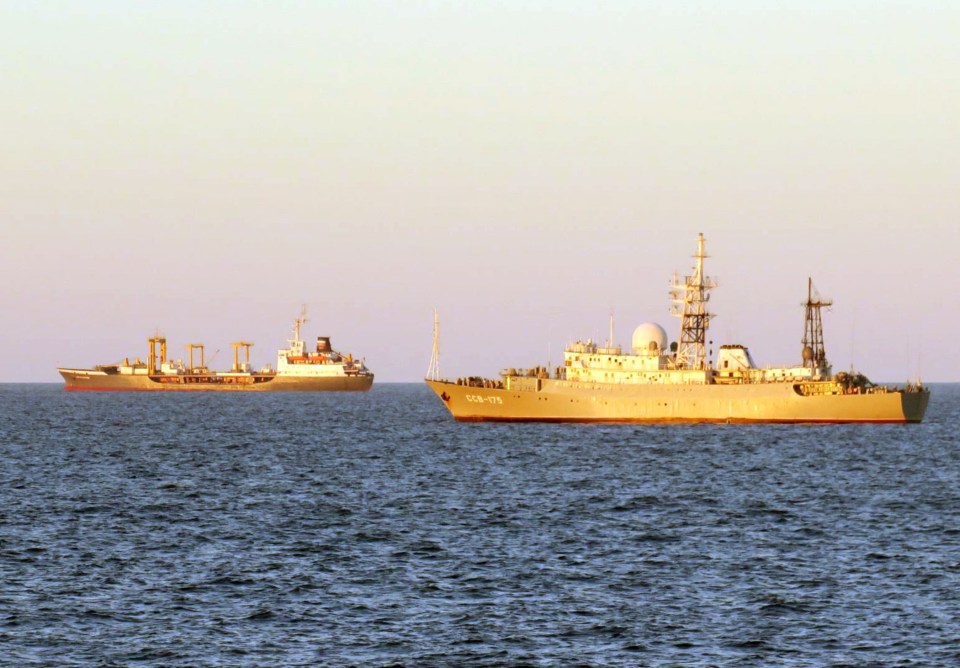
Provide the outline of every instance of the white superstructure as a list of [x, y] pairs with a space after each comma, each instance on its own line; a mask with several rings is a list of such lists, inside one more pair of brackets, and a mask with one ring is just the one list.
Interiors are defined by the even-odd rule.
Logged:
[[288, 340], [289, 348], [278, 350], [276, 376], [312, 378], [367, 375], [369, 371], [362, 360], [357, 362], [350, 354], [342, 354], [334, 350], [331, 346], [329, 337], [318, 336], [315, 351], [305, 351], [304, 341], [300, 337], [301, 326], [307, 321], [303, 310], [299, 317], [295, 319], [292, 338]]

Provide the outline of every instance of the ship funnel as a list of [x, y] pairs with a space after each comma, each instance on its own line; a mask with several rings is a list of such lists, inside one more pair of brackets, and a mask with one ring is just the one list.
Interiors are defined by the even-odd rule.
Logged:
[[332, 352], [332, 347], [330, 341], [330, 337], [317, 336], [316, 351], [319, 353]]

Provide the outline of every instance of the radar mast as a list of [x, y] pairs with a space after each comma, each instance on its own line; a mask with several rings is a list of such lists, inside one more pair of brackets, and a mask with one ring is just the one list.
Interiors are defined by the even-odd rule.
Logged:
[[828, 365], [826, 357], [822, 327], [821, 307], [832, 307], [832, 300], [824, 300], [814, 288], [812, 282], [812, 278], [808, 277], [808, 298], [805, 304], [805, 327], [802, 341], [803, 347], [802, 354], [804, 367], [826, 369]]
[[678, 368], [695, 369], [702, 369], [706, 367], [706, 334], [712, 314], [707, 311], [706, 305], [710, 298], [709, 291], [717, 286], [712, 279], [703, 274], [703, 262], [706, 257], [704, 236], [701, 232], [698, 236], [698, 251], [694, 257], [696, 261], [693, 274], [680, 278], [675, 273], [670, 293], [673, 302], [672, 314], [681, 318], [680, 338], [676, 355], [676, 364]]

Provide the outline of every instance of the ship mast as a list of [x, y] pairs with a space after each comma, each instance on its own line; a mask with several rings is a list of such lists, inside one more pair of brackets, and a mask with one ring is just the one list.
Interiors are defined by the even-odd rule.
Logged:
[[426, 377], [429, 380], [440, 380], [440, 371], [439, 332], [439, 318], [437, 309], [434, 309], [433, 338], [433, 345], [432, 354]]
[[673, 303], [672, 314], [681, 318], [680, 338], [676, 355], [676, 364], [678, 368], [695, 369], [702, 369], [706, 367], [706, 334], [712, 314], [707, 311], [706, 305], [710, 298], [709, 291], [717, 286], [712, 279], [703, 274], [703, 262], [706, 257], [704, 236], [701, 232], [698, 236], [698, 249], [693, 274], [680, 278], [675, 274], [670, 293]]
[[302, 305], [299, 317], [294, 320], [293, 338], [289, 340], [291, 354], [295, 355], [299, 355], [303, 353], [303, 343], [300, 337], [301, 326], [307, 322], [306, 313], [306, 304]]
[[823, 300], [813, 287], [812, 278], [808, 278], [808, 298], [805, 304], [805, 328], [802, 342], [803, 348], [802, 354], [804, 367], [811, 368], [826, 368], [827, 364], [822, 327], [821, 308], [832, 306], [832, 300]]

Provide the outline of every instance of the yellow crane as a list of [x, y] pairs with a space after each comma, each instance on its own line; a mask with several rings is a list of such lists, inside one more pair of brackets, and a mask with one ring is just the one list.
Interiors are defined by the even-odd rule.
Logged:
[[[187, 346], [189, 357], [189, 372], [194, 373], [198, 371], [202, 372], [206, 371], [205, 358], [205, 348], [203, 343], [190, 343], [185, 345]], [[200, 361], [199, 368], [194, 366], [194, 350], [199, 348], [200, 356]]]
[[148, 375], [154, 375], [167, 360], [166, 338], [158, 335], [147, 340], [150, 346], [150, 353], [148, 359]]
[[245, 356], [244, 369], [248, 371], [250, 362], [250, 348], [255, 344], [252, 342], [239, 341], [231, 343], [234, 353], [233, 366], [232, 371], [236, 372], [240, 371], [239, 358], [239, 350], [241, 347], [245, 349]]

